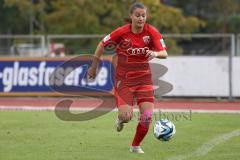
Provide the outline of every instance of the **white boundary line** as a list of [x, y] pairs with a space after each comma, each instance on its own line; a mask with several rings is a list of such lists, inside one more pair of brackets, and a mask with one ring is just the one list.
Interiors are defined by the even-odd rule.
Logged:
[[[192, 159], [196, 159], [198, 156], [199, 160], [201, 156], [207, 155], [210, 151], [220, 144], [229, 140], [233, 138], [233, 137], [237, 137], [240, 136], [240, 130], [234, 130], [234, 131], [223, 134], [221, 134], [215, 137], [207, 142], [203, 144], [197, 148], [192, 152], [188, 154], [175, 156], [167, 159], [170, 160], [177, 160]], [[201, 159], [205, 159], [203, 157]]]
[[[180, 113], [178, 112], [184, 113], [188, 113], [190, 112], [195, 113], [236, 113], [240, 114], [240, 110], [213, 110], [195, 109], [162, 109], [158, 108], [160, 109], [154, 109], [154, 112], [173, 112]], [[32, 111], [52, 111], [56, 108], [53, 106], [40, 106], [42, 107], [36, 106], [4, 106], [0, 105], [0, 111], [3, 110], [15, 110]], [[73, 107], [69, 110], [74, 111], [89, 111], [95, 108], [74, 107]], [[104, 108], [102, 109], [98, 109], [98, 111], [106, 111], [110, 109], [105, 108], [104, 110]], [[117, 108], [116, 108], [111, 111], [116, 112], [117, 110]], [[134, 109], [134, 112], [138, 112], [138, 109]]]

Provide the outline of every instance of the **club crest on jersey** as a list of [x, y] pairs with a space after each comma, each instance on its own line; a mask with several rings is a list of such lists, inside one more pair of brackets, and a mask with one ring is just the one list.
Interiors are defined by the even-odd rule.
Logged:
[[143, 40], [145, 44], [149, 44], [150, 42], [150, 36], [145, 36], [144, 35]]

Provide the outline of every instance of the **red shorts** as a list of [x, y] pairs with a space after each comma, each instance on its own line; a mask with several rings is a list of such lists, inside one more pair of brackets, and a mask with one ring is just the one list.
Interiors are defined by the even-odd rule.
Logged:
[[133, 86], [134, 85], [129, 86], [126, 82], [118, 80], [118, 81], [115, 82], [114, 88], [114, 93], [116, 100], [117, 107], [121, 106], [122, 105], [128, 105], [133, 106], [137, 101], [137, 105], [138, 105], [143, 102], [149, 102], [153, 103], [154, 101], [153, 86], [150, 84], [143, 84], [145, 83], [135, 85]]

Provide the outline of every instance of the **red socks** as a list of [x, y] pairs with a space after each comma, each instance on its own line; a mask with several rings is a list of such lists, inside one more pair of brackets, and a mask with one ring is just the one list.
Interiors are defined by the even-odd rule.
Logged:
[[140, 146], [140, 144], [146, 135], [149, 129], [150, 128], [145, 125], [141, 125], [139, 122], [136, 129], [136, 131], [135, 136], [132, 143], [132, 146]]

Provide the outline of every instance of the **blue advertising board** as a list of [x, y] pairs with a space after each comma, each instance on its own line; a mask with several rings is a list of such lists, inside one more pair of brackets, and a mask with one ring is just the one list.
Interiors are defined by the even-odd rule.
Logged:
[[[88, 81], [86, 74], [88, 68], [91, 62], [90, 60], [80, 60], [68, 61], [68, 58], [24, 58], [8, 58], [10, 59], [5, 58], [0, 60], [0, 95], [4, 96], [19, 95], [35, 96], [42, 95], [50, 96], [58, 95], [58, 93], [64, 94], [65, 92], [80, 93], [91, 93], [95, 94], [112, 92], [113, 88], [112, 80], [113, 74], [112, 64], [110, 60], [103, 60], [100, 64], [99, 71], [95, 80]], [[50, 81], [52, 77], [55, 77], [54, 83]]]

